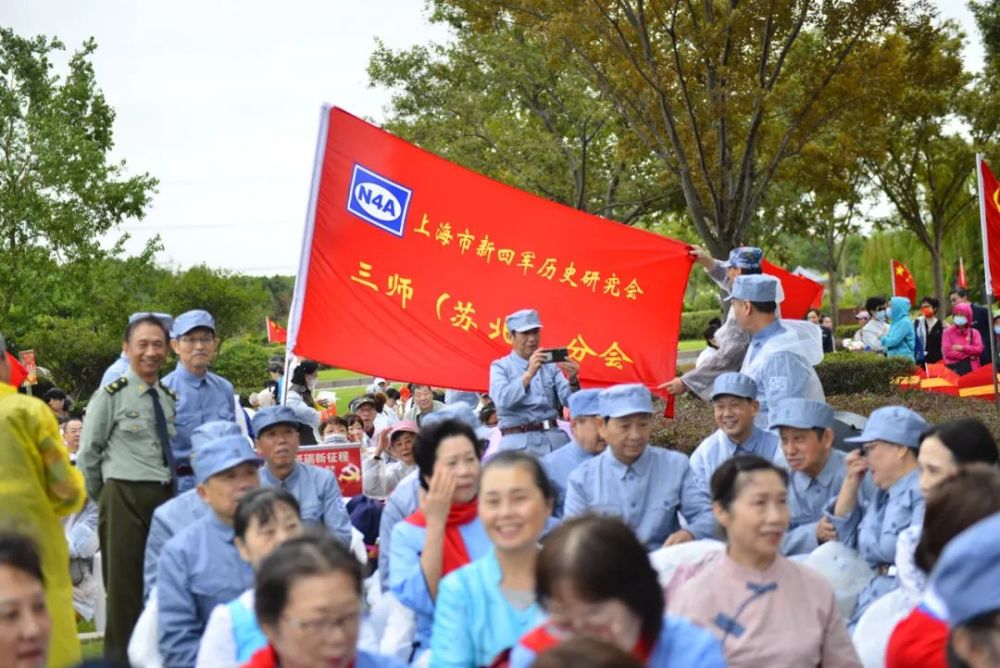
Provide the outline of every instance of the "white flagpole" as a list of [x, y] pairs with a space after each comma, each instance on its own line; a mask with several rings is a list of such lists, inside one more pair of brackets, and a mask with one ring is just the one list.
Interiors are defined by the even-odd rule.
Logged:
[[320, 125], [314, 159], [314, 168], [306, 218], [303, 234], [301, 251], [289, 316], [286, 340], [285, 373], [283, 378], [282, 399], [284, 405], [293, 368], [294, 354], [307, 280], [315, 223], [315, 212], [322, 172], [322, 168], [326, 147], [331, 106], [325, 103], [321, 108]]
[[976, 154], [976, 168], [980, 206], [981, 224], [981, 231], [987, 306], [987, 312], [990, 316], [989, 331], [991, 357], [990, 364], [994, 367], [992, 375], [994, 390], [994, 401], [996, 406], [1000, 406], [1000, 385], [997, 378], [997, 371], [993, 363], [996, 359], [996, 338], [992, 324], [992, 306], [991, 302], [992, 292], [992, 286], [989, 253], [988, 235], [986, 215], [986, 201], [982, 173], [982, 154]]

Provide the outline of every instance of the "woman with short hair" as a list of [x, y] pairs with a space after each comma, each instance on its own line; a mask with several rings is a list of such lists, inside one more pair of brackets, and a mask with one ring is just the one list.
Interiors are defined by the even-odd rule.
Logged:
[[262, 563], [256, 579], [255, 612], [269, 644], [255, 654], [244, 668], [317, 668], [335, 666], [358, 668], [401, 668], [402, 664], [393, 658], [372, 654], [357, 648], [363, 608], [363, 584], [361, 566], [352, 554], [331, 536], [309, 534], [287, 541], [272, 552]]
[[46, 600], [41, 560], [35, 543], [21, 534], [0, 532], [0, 664], [14, 668], [44, 668], [48, 663], [52, 624]]
[[713, 515], [726, 532], [727, 546], [725, 555], [685, 583], [670, 604], [670, 611], [710, 630], [722, 644], [729, 667], [785, 666], [861, 667], [831, 587], [820, 574], [780, 555], [780, 547], [790, 519], [787, 503], [787, 472], [758, 456], [737, 456], [726, 461], [712, 476]]
[[565, 641], [572, 643], [583, 636], [608, 641], [647, 666], [697, 666], [701, 668], [720, 668], [726, 665], [719, 643], [706, 631], [677, 616], [664, 614], [664, 595], [645, 548], [632, 531], [618, 518], [584, 515], [566, 521], [546, 537], [536, 565], [535, 588], [539, 602], [548, 614], [548, 620], [521, 638], [510, 655], [510, 668], [526, 668], [533, 665], [536, 658]]

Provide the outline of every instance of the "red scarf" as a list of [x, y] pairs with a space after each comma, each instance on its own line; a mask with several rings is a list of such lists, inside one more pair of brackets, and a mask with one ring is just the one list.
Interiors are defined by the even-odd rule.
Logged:
[[[267, 646], [255, 652], [247, 663], [243, 664], [242, 668], [280, 668], [280, 663], [278, 655], [272, 645], [268, 644]], [[352, 660], [348, 668], [354, 668], [356, 660]]]
[[[527, 634], [521, 639], [520, 644], [538, 655], [560, 644], [560, 639], [552, 635], [548, 629], [548, 624], [542, 624]], [[641, 636], [631, 652], [632, 656], [646, 665], [652, 653], [653, 643]]]
[[[477, 499], [473, 498], [470, 502], [462, 503], [452, 503], [446, 522], [443, 550], [442, 565], [442, 577], [467, 564], [471, 561], [459, 528], [465, 525], [477, 518]], [[426, 527], [427, 523], [423, 511], [419, 509], [407, 518], [406, 522], [419, 527]]]

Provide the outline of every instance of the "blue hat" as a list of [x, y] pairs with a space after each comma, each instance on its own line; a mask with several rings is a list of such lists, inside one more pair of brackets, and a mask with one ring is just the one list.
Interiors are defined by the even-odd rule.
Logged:
[[459, 421], [467, 425], [476, 432], [477, 437], [481, 440], [485, 440], [489, 438], [492, 432], [491, 428], [483, 426], [471, 407], [466, 403], [458, 402], [425, 414], [421, 417], [420, 429], [424, 430], [448, 419]]
[[777, 302], [779, 280], [773, 276], [760, 274], [758, 275], [742, 275], [736, 278], [730, 294], [725, 301], [736, 299], [754, 302]]
[[782, 427], [790, 427], [799, 429], [832, 428], [834, 423], [834, 412], [831, 406], [823, 402], [799, 398], [787, 398], [777, 402], [770, 410], [768, 428], [772, 430]]
[[197, 428], [192, 435], [191, 463], [197, 484], [205, 482], [208, 478], [246, 462], [251, 462], [259, 466], [265, 461], [255, 454], [251, 447], [248, 439], [241, 431], [237, 424], [227, 421], [216, 421], [204, 424]]
[[538, 312], [532, 309], [523, 309], [508, 315], [506, 319], [506, 327], [511, 333], [528, 331], [542, 327]]
[[727, 395], [756, 400], [758, 395], [758, 389], [756, 384], [753, 379], [746, 375], [738, 372], [727, 372], [718, 376], [714, 381], [711, 399], [713, 400], [720, 396]]
[[603, 416], [611, 418], [622, 417], [639, 413], [653, 413], [651, 392], [642, 384], [619, 384], [601, 391], [599, 395], [599, 406]]
[[744, 246], [733, 249], [730, 253], [728, 261], [723, 264], [727, 267], [733, 267], [741, 269], [759, 269], [761, 265], [761, 261], [763, 257], [763, 252], [760, 248], [754, 247]]
[[875, 441], [881, 441], [904, 446], [915, 450], [919, 447], [921, 436], [929, 427], [928, 423], [917, 413], [903, 406], [888, 406], [873, 411], [865, 425], [863, 432], [859, 436], [844, 438], [845, 442], [865, 444]]
[[174, 322], [171, 334], [174, 339], [178, 338], [197, 328], [208, 328], [215, 332], [215, 324], [214, 319], [208, 311], [200, 310], [192, 310], [179, 315]]
[[173, 318], [168, 314], [160, 312], [137, 312], [130, 315], [128, 320], [128, 324], [131, 325], [138, 320], [150, 317], [154, 318], [160, 321], [169, 332], [173, 326]]
[[1000, 524], [1000, 513], [996, 513], [971, 526], [952, 539], [944, 549], [931, 574], [927, 597], [932, 608], [940, 607], [949, 624], [953, 628], [981, 615], [1000, 609]]
[[251, 421], [251, 426], [255, 435], [259, 437], [263, 431], [272, 426], [279, 424], [289, 424], [297, 428], [300, 423], [294, 411], [290, 407], [283, 405], [265, 407], [258, 411], [253, 417]]
[[600, 405], [600, 398], [601, 390], [597, 389], [583, 389], [570, 394], [569, 405], [571, 417], [592, 416], [597, 416], [602, 415]]
[[475, 409], [479, 403], [479, 395], [475, 392], [452, 390], [445, 390], [445, 405], [451, 405], [457, 403], [464, 403]]

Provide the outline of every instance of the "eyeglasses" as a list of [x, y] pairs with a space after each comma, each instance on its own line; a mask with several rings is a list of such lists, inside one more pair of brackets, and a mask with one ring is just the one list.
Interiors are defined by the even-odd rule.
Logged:
[[287, 616], [281, 616], [288, 624], [297, 630], [310, 634], [321, 633], [330, 633], [339, 629], [346, 633], [357, 629], [360, 621], [360, 612], [355, 611], [350, 613], [336, 617], [320, 617], [308, 620], [302, 620]]
[[215, 341], [215, 336], [201, 336], [195, 337], [181, 336], [179, 340], [183, 343], [195, 346], [201, 345], [206, 347]]

